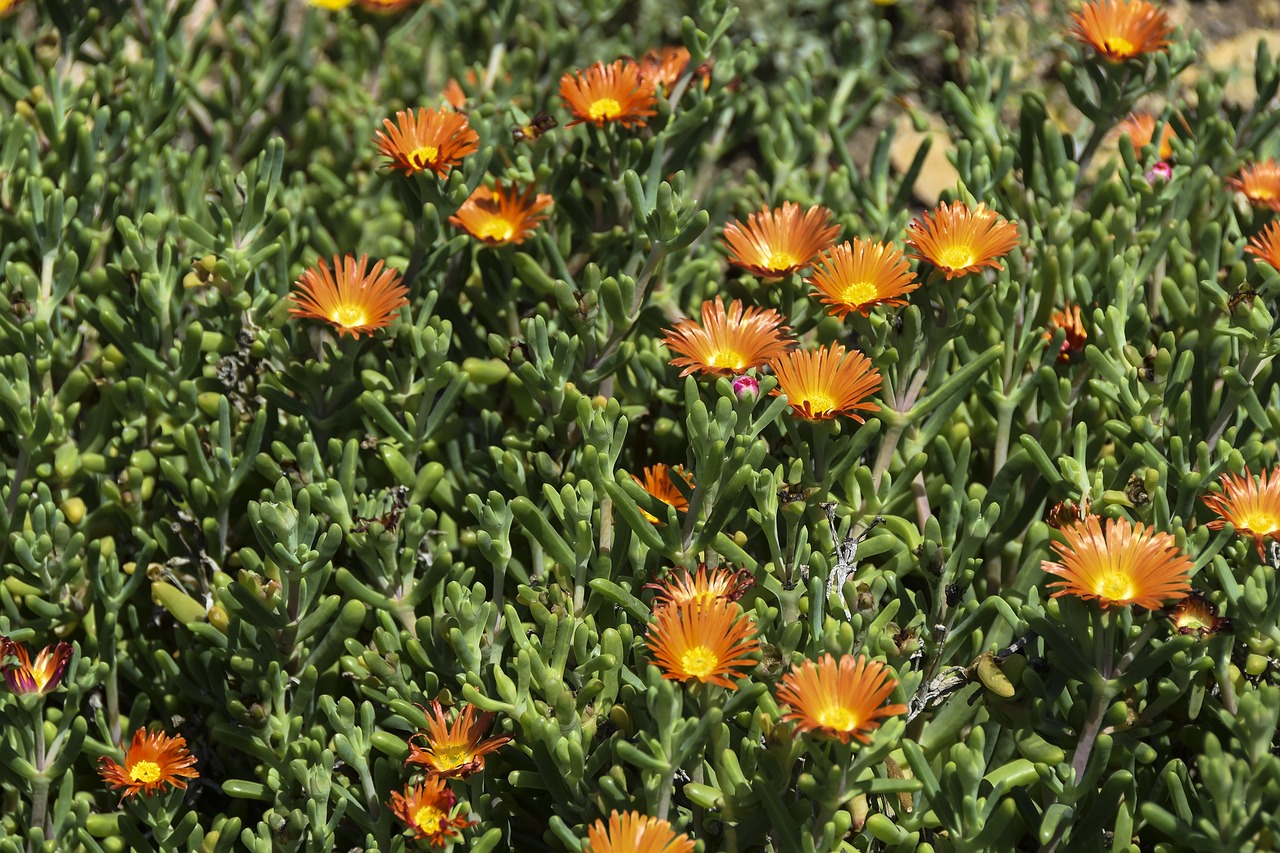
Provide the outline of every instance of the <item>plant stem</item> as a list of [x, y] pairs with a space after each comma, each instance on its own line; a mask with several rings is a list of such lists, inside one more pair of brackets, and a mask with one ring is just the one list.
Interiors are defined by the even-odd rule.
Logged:
[[[32, 721], [35, 740], [35, 751], [33, 762], [38, 772], [32, 786], [32, 802], [31, 825], [40, 828], [42, 838], [47, 839], [50, 833], [48, 822], [47, 808], [50, 780], [45, 774], [46, 761], [47, 757], [44, 730], [43, 705], [42, 701], [31, 709]], [[34, 853], [34, 845], [28, 842], [28, 853]]]

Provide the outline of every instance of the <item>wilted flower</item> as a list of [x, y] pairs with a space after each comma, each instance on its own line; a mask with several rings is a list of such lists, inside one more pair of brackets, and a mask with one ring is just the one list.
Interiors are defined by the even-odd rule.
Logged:
[[[483, 769], [484, 756], [497, 750], [513, 738], [508, 734], [484, 738], [495, 715], [491, 712], [481, 713], [477, 719], [475, 705], [468, 705], [450, 725], [440, 702], [433, 699], [427, 719], [427, 729], [414, 735], [409, 742], [411, 752], [405, 764], [424, 766], [429, 773], [443, 778], [467, 776]], [[413, 741], [422, 740], [421, 747]]]
[[505, 188], [499, 180], [493, 190], [479, 186], [448, 221], [462, 228], [476, 238], [491, 245], [521, 244], [547, 216], [542, 212], [552, 205], [551, 195], [536, 193], [532, 186], [520, 193], [513, 187]]
[[841, 227], [831, 222], [832, 212], [821, 206], [815, 206], [801, 214], [801, 206], [787, 201], [781, 208], [770, 210], [766, 207], [759, 212], [749, 214], [746, 224], [735, 220], [724, 228], [723, 241], [730, 251], [729, 261], [765, 279], [776, 279], [798, 271], [811, 263], [817, 255], [832, 244], [839, 233]]
[[699, 564], [696, 575], [692, 574], [686, 569], [680, 569], [664, 581], [647, 583], [644, 587], [658, 590], [653, 602], [653, 609], [672, 605], [681, 606], [705, 604], [715, 600], [738, 601], [754, 583], [754, 577], [749, 570], [743, 569], [736, 572], [722, 567], [716, 567], [709, 574], [705, 564]]
[[374, 140], [382, 154], [389, 158], [387, 165], [408, 175], [430, 170], [438, 177], [445, 177], [453, 167], [460, 165], [462, 158], [478, 149], [479, 137], [470, 126], [466, 116], [453, 110], [428, 108], [420, 108], [416, 116], [411, 110], [396, 112], [395, 121], [384, 119], [385, 132], [377, 131]]
[[1089, 514], [1089, 501], [1084, 501], [1079, 504], [1072, 500], [1067, 499], [1059, 502], [1051, 506], [1046, 512], [1045, 523], [1054, 528], [1061, 528], [1081, 520]]
[[1164, 50], [1173, 29], [1165, 12], [1145, 0], [1092, 0], [1071, 15], [1075, 23], [1072, 33], [1077, 39], [1093, 48], [1099, 54], [1110, 61], [1121, 61], [1140, 55]]
[[1052, 546], [1062, 562], [1042, 561], [1042, 569], [1063, 579], [1049, 585], [1058, 588], [1053, 597], [1070, 594], [1085, 599], [1097, 599], [1102, 607], [1118, 607], [1133, 604], [1152, 610], [1160, 609], [1166, 601], [1182, 599], [1190, 589], [1189, 574], [1194, 563], [1179, 551], [1172, 536], [1123, 519], [1107, 519], [1105, 532], [1097, 516], [1089, 516], [1078, 522], [1061, 529], [1066, 543], [1054, 542]]
[[[662, 463], [644, 468], [644, 478], [636, 477], [633, 473], [632, 478], [644, 488], [650, 495], [682, 512], [688, 511], [688, 501], [672, 481], [672, 475], [679, 475], [691, 489], [693, 485], [692, 477], [679, 466], [672, 467]], [[640, 509], [645, 518], [655, 525], [663, 522], [645, 510]]]
[[743, 374], [735, 377], [732, 381], [732, 389], [735, 395], [740, 399], [758, 394], [759, 390], [759, 383], [757, 379], [750, 375]]
[[1269, 264], [1274, 268], [1280, 269], [1280, 220], [1272, 222], [1260, 232], [1252, 237], [1244, 251], [1255, 256]]
[[830, 306], [829, 313], [841, 319], [854, 310], [866, 317], [876, 305], [894, 306], [907, 304], [901, 297], [919, 287], [902, 252], [892, 245], [854, 238], [831, 248], [818, 258], [807, 281], [821, 292], [821, 301]]
[[870, 742], [870, 734], [881, 725], [880, 719], [906, 713], [907, 706], [900, 704], [882, 705], [898, 684], [892, 670], [884, 664], [862, 656], [842, 655], [838, 662], [829, 653], [816, 662], [806, 659], [781, 679], [777, 693], [777, 700], [790, 706], [792, 710], [782, 717], [782, 721], [796, 721], [798, 731], [809, 731], [847, 743], [853, 738], [865, 744]]
[[1229, 521], [1240, 535], [1253, 536], [1259, 556], [1265, 558], [1264, 543], [1266, 539], [1280, 540], [1280, 467], [1261, 474], [1256, 480], [1251, 474], [1241, 476], [1226, 472], [1219, 481], [1224, 493], [1205, 495], [1201, 500], [1221, 517], [1208, 523], [1210, 529], [1221, 529]]
[[1280, 164], [1274, 158], [1262, 162], [1249, 165], [1242, 169], [1238, 177], [1228, 179], [1228, 184], [1245, 195], [1252, 205], [1280, 211]]
[[745, 307], [741, 301], [735, 299], [726, 310], [720, 296], [704, 302], [701, 308], [702, 326], [690, 319], [679, 320], [673, 328], [665, 331], [663, 341], [667, 347], [681, 355], [671, 361], [672, 366], [682, 367], [681, 377], [696, 371], [711, 375], [730, 375], [761, 366], [794, 346], [783, 316], [772, 309]]
[[[1114, 134], [1118, 136], [1127, 136], [1130, 140], [1135, 152], [1141, 152], [1143, 148], [1152, 143], [1154, 137], [1157, 119], [1153, 114], [1139, 111], [1132, 113], [1116, 125]], [[1176, 135], [1173, 120], [1163, 123], [1157, 152], [1160, 160], [1152, 170], [1161, 166], [1167, 171], [1166, 179], [1173, 172], [1166, 161], [1173, 155], [1172, 140]]]
[[866, 356], [856, 351], [847, 351], [842, 345], [834, 344], [816, 350], [791, 352], [769, 363], [779, 382], [772, 395], [786, 394], [789, 405], [796, 416], [809, 420], [829, 420], [841, 415], [861, 423], [865, 421], [860, 412], [876, 412], [880, 407], [868, 399], [881, 388], [881, 375]]
[[1080, 306], [1068, 304], [1061, 310], [1056, 310], [1052, 313], [1049, 327], [1045, 333], [1045, 338], [1052, 340], [1057, 329], [1062, 329], [1065, 335], [1056, 360], [1061, 364], [1070, 363], [1075, 355], [1083, 350], [1087, 340], [1087, 333], [1083, 325]]
[[362, 255], [358, 260], [351, 254], [342, 259], [334, 256], [332, 270], [323, 260], [301, 274], [290, 297], [294, 304], [289, 310], [290, 315], [318, 319], [330, 323], [342, 334], [349, 334], [358, 339], [360, 335], [390, 325], [400, 308], [408, 304], [406, 287], [396, 271], [384, 268], [384, 261], [378, 261], [371, 269], [367, 269], [369, 258]]
[[685, 834], [677, 835], [668, 821], [646, 816], [637, 812], [620, 813], [613, 810], [607, 825], [600, 819], [588, 829], [587, 853], [693, 853], [695, 845]]
[[26, 648], [6, 637], [0, 636], [0, 661], [7, 657], [17, 658], [17, 663], [5, 665], [3, 669], [4, 678], [10, 691], [15, 694], [35, 694], [46, 695], [56, 689], [61, 683], [67, 666], [73, 654], [73, 648], [68, 642], [58, 642], [43, 649], [32, 664]]
[[653, 82], [642, 77], [640, 66], [633, 62], [620, 59], [608, 65], [600, 62], [586, 69], [564, 74], [560, 82], [560, 94], [566, 105], [576, 117], [568, 126], [590, 121], [599, 128], [613, 122], [627, 128], [646, 125], [647, 117], [655, 115], [656, 94]]
[[1178, 633], [1184, 635], [1192, 635], [1202, 639], [1210, 637], [1218, 633], [1229, 632], [1233, 629], [1229, 619], [1218, 616], [1217, 606], [1203, 595], [1203, 591], [1196, 589], [1187, 597], [1178, 602], [1165, 606], [1164, 612]]
[[907, 243], [913, 250], [911, 257], [928, 261], [944, 273], [948, 280], [986, 267], [999, 268], [998, 260], [1018, 244], [1018, 225], [1002, 218], [998, 213], [981, 203], [972, 209], [959, 200], [949, 205], [942, 203], [931, 213], [926, 213], [909, 224]]
[[194, 768], [196, 759], [188, 753], [185, 740], [183, 736], [168, 737], [162, 732], [149, 733], [139, 728], [134, 732], [131, 744], [126, 752], [123, 766], [107, 756], [99, 759], [101, 777], [111, 787], [124, 790], [122, 800], [144, 793], [150, 796], [168, 785], [182, 790], [187, 787], [187, 779], [199, 778], [199, 774]]
[[404, 822], [417, 839], [425, 839], [433, 846], [443, 847], [460, 837], [459, 830], [472, 824], [465, 818], [451, 813], [456, 800], [453, 792], [447, 789], [443, 778], [433, 776], [418, 785], [406, 788], [403, 794], [392, 791], [389, 805], [393, 813]]
[[680, 681], [696, 680], [736, 690], [736, 685], [729, 677], [744, 677], [740, 669], [755, 667], [756, 661], [746, 656], [759, 651], [754, 622], [736, 604], [720, 599], [714, 599], [704, 604], [662, 607], [656, 609], [647, 634], [646, 643], [654, 655], [654, 663], [661, 669], [664, 678]]

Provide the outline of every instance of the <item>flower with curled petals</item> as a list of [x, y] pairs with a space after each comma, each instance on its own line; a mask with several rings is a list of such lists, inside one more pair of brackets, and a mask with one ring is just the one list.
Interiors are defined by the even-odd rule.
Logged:
[[656, 95], [654, 81], [645, 78], [638, 63], [621, 59], [609, 64], [599, 62], [589, 68], [563, 74], [560, 83], [560, 94], [567, 108], [576, 116], [567, 126], [583, 123], [591, 123], [602, 128], [608, 124], [618, 124], [625, 128], [645, 126], [648, 117], [655, 115]]
[[410, 754], [404, 764], [421, 766], [430, 774], [443, 778], [465, 777], [484, 768], [484, 756], [497, 750], [513, 739], [511, 735], [484, 736], [489, 729], [495, 714], [491, 712], [483, 712], [477, 718], [475, 705], [468, 705], [450, 725], [439, 700], [432, 700], [426, 730], [418, 732], [409, 740]]
[[1244, 251], [1271, 265], [1273, 268], [1280, 269], [1280, 221], [1273, 221], [1259, 233], [1254, 235], [1250, 240]]
[[16, 658], [16, 662], [2, 667], [5, 682], [12, 693], [20, 695], [25, 694], [47, 695], [60, 685], [73, 653], [73, 647], [68, 642], [59, 642], [45, 648], [38, 653], [33, 664], [26, 647], [0, 635], [0, 662], [7, 657]]
[[450, 223], [462, 228], [477, 239], [490, 245], [521, 244], [547, 216], [544, 211], [552, 205], [552, 196], [537, 192], [531, 186], [521, 193], [514, 187], [506, 187], [498, 180], [493, 190], [480, 185], [449, 219]]
[[440, 178], [446, 177], [451, 169], [461, 164], [463, 158], [479, 148], [479, 137], [470, 126], [466, 116], [451, 109], [420, 108], [416, 115], [410, 110], [396, 112], [395, 120], [384, 119], [385, 132], [376, 131], [375, 143], [382, 154], [388, 158], [388, 166], [408, 176], [425, 171], [430, 171]]
[[432, 846], [443, 847], [460, 838], [459, 830], [470, 826], [471, 822], [454, 812], [455, 796], [452, 791], [445, 787], [447, 781], [437, 776], [430, 776], [420, 784], [405, 789], [404, 793], [392, 791], [389, 805], [393, 814], [405, 823], [416, 839], [425, 840]]
[[652, 606], [654, 610], [666, 606], [680, 606], [705, 604], [713, 600], [738, 601], [756, 581], [749, 570], [743, 569], [735, 572], [723, 567], [715, 567], [709, 574], [705, 564], [699, 564], [696, 575], [685, 569], [678, 570], [664, 581], [645, 584], [645, 588], [651, 588], [657, 591]]
[[131, 744], [125, 753], [123, 765], [104, 755], [99, 761], [101, 778], [111, 787], [124, 790], [122, 800], [134, 797], [140, 793], [151, 795], [168, 786], [180, 789], [187, 788], [187, 779], [200, 778], [194, 767], [196, 759], [188, 753], [184, 736], [169, 737], [162, 732], [148, 733], [141, 728], [134, 732]]
[[1208, 523], [1210, 529], [1222, 529], [1229, 521], [1238, 533], [1254, 539], [1259, 557], [1265, 559], [1264, 546], [1266, 540], [1280, 541], [1280, 467], [1261, 474], [1257, 479], [1246, 472], [1245, 477], [1228, 472], [1220, 478], [1222, 493], [1206, 495], [1201, 500], [1220, 517]]

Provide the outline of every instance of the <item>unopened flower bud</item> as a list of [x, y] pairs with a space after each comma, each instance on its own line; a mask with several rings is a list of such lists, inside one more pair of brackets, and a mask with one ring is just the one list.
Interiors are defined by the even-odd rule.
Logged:
[[747, 397], [748, 395], [753, 396], [757, 395], [759, 391], [759, 383], [755, 378], [749, 375], [741, 375], [734, 378], [732, 382], [732, 388], [736, 396], [740, 399]]
[[1146, 174], [1146, 178], [1148, 182], [1154, 184], [1158, 182], [1164, 182], [1169, 180], [1172, 175], [1172, 167], [1167, 161], [1158, 161]]

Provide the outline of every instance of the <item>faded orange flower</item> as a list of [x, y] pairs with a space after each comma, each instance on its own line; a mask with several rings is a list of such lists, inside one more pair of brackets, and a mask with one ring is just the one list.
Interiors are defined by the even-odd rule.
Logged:
[[[485, 738], [485, 734], [489, 729], [495, 715], [491, 712], [481, 713], [477, 719], [475, 706], [469, 704], [450, 725], [440, 702], [433, 699], [427, 719], [427, 728], [410, 738], [410, 754], [406, 760], [406, 765], [421, 765], [430, 773], [443, 778], [464, 777], [483, 769], [484, 756], [495, 751], [513, 739], [506, 734]], [[420, 738], [422, 745], [415, 743]]]
[[786, 201], [781, 208], [770, 210], [766, 207], [756, 213], [749, 214], [746, 224], [736, 220], [725, 227], [722, 240], [730, 251], [729, 261], [767, 280], [777, 279], [796, 272], [810, 264], [820, 252], [832, 245], [840, 231], [840, 226], [831, 222], [832, 214], [826, 207], [814, 206], [802, 214], [799, 205]]
[[830, 249], [818, 258], [807, 281], [821, 293], [821, 301], [829, 306], [829, 313], [840, 319], [855, 311], [866, 317], [876, 305], [895, 306], [908, 304], [901, 297], [919, 287], [902, 252], [892, 245], [854, 238]]
[[589, 68], [564, 74], [560, 82], [560, 94], [566, 105], [576, 117], [568, 126], [589, 122], [600, 128], [613, 122], [626, 128], [645, 125], [648, 117], [655, 115], [656, 94], [653, 82], [644, 78], [639, 65], [631, 61], [619, 59], [608, 65], [599, 62]]
[[1280, 269], [1280, 220], [1272, 222], [1260, 232], [1252, 237], [1244, 250], [1269, 264], [1274, 268]]
[[433, 846], [443, 847], [460, 838], [460, 830], [472, 824], [467, 819], [454, 813], [455, 796], [446, 786], [445, 779], [432, 775], [419, 784], [405, 789], [404, 793], [392, 791], [389, 805], [392, 811], [413, 833], [415, 838], [426, 840]]
[[1178, 550], [1173, 536], [1123, 519], [1108, 519], [1104, 530], [1097, 516], [1089, 516], [1060, 530], [1066, 542], [1054, 542], [1052, 546], [1061, 562], [1042, 561], [1043, 570], [1062, 579], [1049, 585], [1058, 588], [1053, 597], [1070, 594], [1085, 599], [1096, 599], [1103, 608], [1137, 605], [1150, 610], [1161, 609], [1166, 601], [1183, 599], [1189, 593], [1189, 574], [1194, 563]]
[[1072, 33], [1078, 40], [1090, 46], [1100, 55], [1109, 61], [1121, 61], [1140, 55], [1164, 50], [1173, 29], [1165, 12], [1145, 0], [1092, 0], [1070, 15], [1075, 23]]
[[465, 115], [449, 109], [420, 108], [416, 115], [410, 110], [396, 112], [394, 123], [391, 119], [383, 119], [386, 132], [376, 131], [375, 141], [382, 154], [389, 158], [387, 165], [408, 175], [429, 170], [439, 177], [445, 177], [452, 168], [461, 164], [463, 158], [479, 148], [479, 137], [471, 127]]
[[809, 420], [828, 420], [844, 415], [862, 424], [864, 420], [860, 412], [878, 412], [879, 406], [868, 398], [881, 389], [881, 375], [866, 356], [856, 351], [847, 351], [843, 345], [834, 344], [817, 350], [791, 352], [769, 363], [779, 382], [772, 395], [786, 394], [793, 415]]
[[442, 98], [456, 110], [462, 110], [466, 102], [466, 95], [459, 82], [456, 78], [451, 77], [448, 81], [442, 93]]
[[134, 733], [122, 765], [104, 755], [99, 761], [101, 778], [111, 787], [124, 790], [122, 801], [142, 793], [150, 795], [159, 791], [166, 786], [182, 789], [187, 787], [187, 779], [199, 778], [199, 774], [194, 768], [197, 760], [188, 753], [185, 740], [183, 736], [168, 737], [162, 732], [149, 733], [139, 728]]
[[949, 279], [978, 271], [984, 267], [999, 268], [998, 260], [1018, 245], [1018, 225], [1002, 218], [998, 213], [981, 203], [972, 209], [959, 200], [949, 204], [940, 204], [934, 211], [914, 220], [908, 227], [907, 243], [913, 250], [910, 256], [931, 263]]
[[17, 658], [17, 663], [3, 666], [3, 675], [10, 691], [15, 694], [34, 694], [47, 695], [60, 685], [73, 653], [73, 647], [68, 642], [58, 642], [43, 649], [32, 664], [26, 647], [0, 635], [0, 661], [7, 657]]
[[880, 726], [880, 719], [906, 713], [909, 708], [901, 704], [881, 705], [899, 684], [891, 669], [883, 663], [862, 656], [842, 655], [838, 662], [829, 653], [816, 662], [808, 659], [795, 666], [782, 678], [776, 695], [778, 701], [791, 707], [791, 711], [781, 717], [782, 721], [795, 721], [800, 732], [812, 732], [847, 743], [853, 738], [866, 745], [873, 731]]
[[[672, 467], [662, 463], [644, 468], [644, 479], [631, 475], [650, 495], [682, 512], [688, 511], [688, 501], [675, 485], [672, 476], [680, 476], [690, 488], [694, 487], [692, 476], [679, 466]], [[645, 518], [654, 524], [662, 524], [662, 521], [645, 510], [640, 509]]]
[[521, 193], [514, 187], [504, 187], [501, 181], [497, 181], [493, 190], [479, 186], [448, 221], [462, 228], [476, 238], [491, 245], [521, 244], [547, 216], [544, 211], [552, 205], [551, 195], [536, 192], [532, 186]]
[[[690, 60], [690, 52], [684, 46], [667, 46], [648, 50], [640, 59], [640, 68], [642, 76], [649, 80], [656, 86], [662, 89], [664, 93], [668, 93], [688, 67]], [[705, 77], [703, 82], [709, 82], [709, 77]], [[695, 70], [695, 78], [699, 72]]]
[[1274, 158], [1265, 161], [1248, 165], [1243, 168], [1238, 177], [1228, 179], [1228, 184], [1245, 195], [1252, 205], [1280, 211], [1280, 164]]
[[1083, 351], [1087, 341], [1087, 333], [1083, 325], [1080, 306], [1067, 303], [1062, 310], [1056, 310], [1052, 313], [1049, 327], [1045, 333], [1046, 339], [1052, 340], [1057, 329], [1062, 329], [1065, 335], [1057, 357], [1058, 364], [1069, 364], [1077, 354]]
[[1205, 495], [1201, 500], [1221, 517], [1208, 523], [1210, 529], [1222, 529], [1230, 521], [1238, 534], [1254, 537], [1259, 557], [1265, 559], [1264, 544], [1267, 539], [1280, 541], [1280, 467], [1261, 474], [1257, 479], [1246, 472], [1246, 477], [1226, 472], [1220, 479], [1222, 493]]
[[[1129, 137], [1135, 151], [1140, 154], [1144, 147], [1151, 144], [1154, 136], [1157, 119], [1153, 114], [1139, 111], [1132, 113], [1117, 125], [1115, 134]], [[1167, 160], [1174, 154], [1171, 141], [1176, 135], [1173, 119], [1171, 119], [1162, 126], [1158, 148], [1158, 155], [1161, 160]]]
[[702, 326], [690, 319], [681, 320], [664, 332], [663, 343], [681, 356], [671, 360], [673, 366], [682, 367], [681, 377], [696, 372], [716, 376], [729, 376], [762, 366], [794, 346], [783, 316], [772, 309], [744, 307], [742, 301], [734, 300], [726, 311], [721, 296], [705, 302], [701, 308]]
[[646, 642], [664, 678], [679, 681], [697, 680], [733, 689], [737, 686], [730, 678], [741, 678], [747, 674], [739, 670], [754, 668], [756, 661], [747, 656], [759, 651], [754, 622], [735, 604], [719, 598], [706, 603], [657, 608], [648, 630]]
[[294, 305], [288, 310], [291, 315], [322, 320], [331, 324], [342, 334], [349, 334], [358, 339], [360, 335], [390, 325], [401, 307], [408, 304], [407, 291], [397, 271], [384, 268], [384, 261], [379, 261], [368, 270], [368, 257], [348, 255], [340, 261], [335, 255], [332, 270], [322, 259], [316, 266], [302, 272], [290, 297]]
[[646, 816], [637, 812], [620, 813], [614, 809], [607, 824], [600, 819], [588, 829], [588, 842], [585, 853], [693, 853], [695, 844], [684, 834], [677, 835], [668, 821]]
[[687, 569], [679, 569], [664, 581], [646, 583], [645, 588], [654, 588], [657, 592], [652, 604], [652, 609], [668, 606], [687, 606], [705, 604], [713, 600], [738, 601], [756, 581], [749, 570], [743, 569], [736, 572], [722, 567], [715, 568], [709, 574], [705, 564], [699, 564], [696, 575], [691, 574]]

